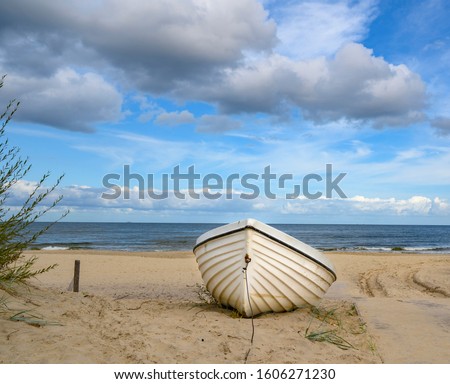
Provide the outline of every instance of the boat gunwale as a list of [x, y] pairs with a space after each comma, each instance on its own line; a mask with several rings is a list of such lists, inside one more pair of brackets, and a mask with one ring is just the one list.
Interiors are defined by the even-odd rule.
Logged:
[[328, 266], [318, 260], [312, 256], [311, 256], [286, 242], [275, 237], [251, 225], [247, 224], [247, 225], [225, 232], [212, 236], [204, 240], [197, 244], [193, 247], [193, 251], [195, 254], [195, 250], [201, 246], [213, 240], [236, 233], [248, 229], [254, 230], [254, 231], [259, 233], [276, 242], [283, 245], [301, 255], [306, 257], [310, 260], [324, 268], [332, 274], [335, 281], [337, 278], [335, 271]]

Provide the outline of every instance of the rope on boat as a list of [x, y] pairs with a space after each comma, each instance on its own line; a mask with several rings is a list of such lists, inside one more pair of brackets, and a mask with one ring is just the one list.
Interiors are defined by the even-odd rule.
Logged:
[[[252, 345], [253, 345], [254, 335], [255, 334], [254, 319], [253, 311], [251, 303], [249, 289], [247, 275], [248, 277], [248, 272], [247, 267], [248, 269], [248, 264], [250, 263], [251, 259], [247, 254], [245, 257], [246, 266], [243, 269], [244, 277], [246, 285], [247, 297], [249, 304], [251, 316], [252, 333], [251, 335], [251, 347]], [[246, 364], [251, 349], [252, 348], [250, 347], [246, 354], [244, 363]]]

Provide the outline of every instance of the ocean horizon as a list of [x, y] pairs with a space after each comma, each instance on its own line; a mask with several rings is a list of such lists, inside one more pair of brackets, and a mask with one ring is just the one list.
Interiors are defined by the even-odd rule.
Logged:
[[[31, 245], [31, 249], [58, 250], [90, 249], [97, 250], [107, 250], [136, 252], [141, 251], [185, 251], [192, 250], [196, 240], [204, 232], [222, 225], [221, 223], [143, 223], [91, 222], [58, 222], [53, 225]], [[391, 225], [369, 224], [364, 225], [356, 224], [269, 224], [274, 227], [310, 245], [323, 251], [367, 252], [444, 253], [450, 253], [450, 225]], [[38, 222], [32, 224], [32, 230], [39, 230], [50, 223]]]

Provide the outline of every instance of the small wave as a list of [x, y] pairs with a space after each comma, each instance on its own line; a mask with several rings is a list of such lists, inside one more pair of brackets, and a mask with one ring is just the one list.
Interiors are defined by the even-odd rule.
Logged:
[[404, 247], [405, 252], [406, 251], [415, 252], [424, 252], [436, 250], [434, 247]]
[[418, 253], [449, 253], [450, 251], [450, 247], [406, 247], [405, 246], [404, 251]]
[[425, 253], [430, 253], [434, 254], [436, 253], [443, 254], [450, 253], [450, 247], [434, 247], [430, 246], [426, 247], [418, 247], [396, 246], [391, 247], [377, 246], [373, 246], [365, 247], [360, 246], [356, 247], [349, 247], [344, 249], [349, 252], [377, 252], [384, 253], [384, 252], [388, 253], [392, 252], [409, 253], [418, 253], [416, 254]]
[[94, 245], [90, 242], [55, 242], [53, 243], [45, 242], [43, 243], [36, 243], [31, 245], [30, 248], [32, 250], [67, 250], [88, 249], [92, 249]]
[[375, 252], [391, 252], [393, 249], [390, 247], [385, 247], [381, 246], [377, 247], [375, 246], [371, 246], [373, 247], [358, 247], [354, 250], [360, 251]]

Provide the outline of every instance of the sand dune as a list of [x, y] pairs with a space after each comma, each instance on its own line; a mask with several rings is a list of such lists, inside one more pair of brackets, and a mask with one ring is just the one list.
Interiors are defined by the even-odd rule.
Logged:
[[[7, 306], [0, 315], [0, 363], [244, 363], [410, 363], [449, 363], [450, 287], [450, 256], [390, 254], [328, 254], [337, 267], [338, 279], [318, 308], [306, 308], [287, 313], [262, 315], [254, 320], [255, 331], [254, 344], [250, 343], [252, 328], [251, 319], [241, 319], [233, 310], [220, 308], [212, 302], [204, 288], [193, 256], [190, 252], [138, 253], [76, 251], [43, 251], [30, 253], [39, 256], [37, 267], [58, 263], [58, 267], [36, 280], [28, 291], [21, 289], [21, 297], [16, 297], [3, 293]], [[81, 293], [67, 292], [73, 274], [74, 259], [81, 260]], [[9, 321], [9, 317], [25, 309], [19, 321]], [[321, 335], [329, 335], [327, 340], [319, 341]]]

